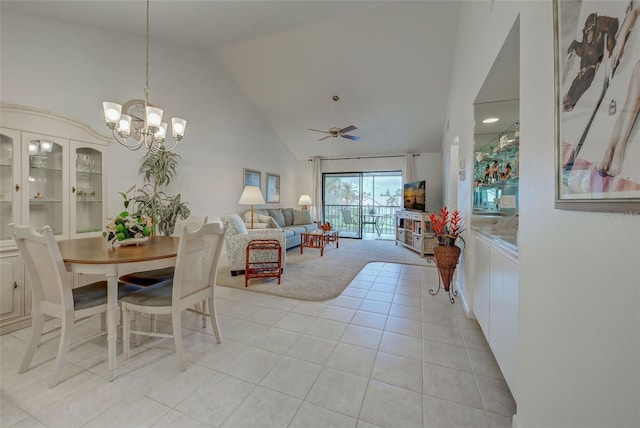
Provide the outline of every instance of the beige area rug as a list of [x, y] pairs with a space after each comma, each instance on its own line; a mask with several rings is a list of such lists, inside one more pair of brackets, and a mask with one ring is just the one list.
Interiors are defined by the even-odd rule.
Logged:
[[[231, 276], [225, 256], [221, 259], [218, 272], [217, 283], [221, 286], [241, 289], [298, 299], [319, 301], [334, 298], [344, 290], [365, 265], [371, 262], [383, 262], [419, 265], [427, 266], [428, 256], [423, 258], [417, 253], [400, 245], [396, 246], [395, 241], [375, 240], [340, 239], [340, 247], [330, 246], [325, 249], [322, 258], [319, 249], [306, 248], [301, 256], [299, 246], [288, 250], [286, 254], [286, 265], [279, 286], [276, 278], [262, 278], [250, 279], [248, 288], [244, 288], [244, 275]], [[435, 267], [435, 262], [428, 265]]]

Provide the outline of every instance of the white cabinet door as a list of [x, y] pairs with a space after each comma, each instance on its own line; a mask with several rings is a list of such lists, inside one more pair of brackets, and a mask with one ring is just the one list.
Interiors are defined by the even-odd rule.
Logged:
[[517, 391], [516, 366], [518, 342], [518, 313], [519, 283], [518, 264], [507, 257], [503, 258], [503, 281], [502, 294], [503, 300], [502, 307], [503, 309], [502, 322], [504, 345], [504, 358], [502, 371], [514, 397], [517, 402]]
[[15, 245], [10, 235], [8, 225], [10, 223], [20, 223], [21, 219], [21, 180], [20, 175], [21, 167], [20, 163], [21, 155], [20, 149], [21, 145], [20, 131], [4, 128], [0, 128], [0, 220], [0, 247], [14, 246]]
[[487, 242], [477, 237], [474, 241], [474, 251], [475, 265], [474, 270], [476, 279], [475, 283], [474, 298], [474, 313], [487, 339], [490, 337], [489, 320], [489, 314], [490, 310], [489, 303], [490, 273], [491, 275], [490, 264], [490, 248]]
[[70, 228], [71, 238], [100, 235], [105, 226], [107, 216], [106, 167], [106, 147], [83, 142], [71, 141], [70, 162], [71, 169], [70, 178]]
[[69, 147], [68, 140], [41, 134], [22, 132], [22, 152], [23, 158], [22, 189], [22, 222], [40, 230], [46, 225], [50, 226], [56, 236], [69, 237], [68, 194]]
[[0, 321], [3, 323], [22, 316], [24, 304], [23, 298], [24, 276], [20, 258], [18, 254], [0, 258]]
[[499, 363], [503, 356], [504, 352], [504, 343], [502, 325], [503, 310], [502, 307], [502, 287], [503, 281], [502, 276], [503, 272], [502, 267], [503, 256], [495, 248], [490, 248], [490, 267], [491, 271], [490, 278], [490, 314], [489, 318], [490, 330], [489, 342], [495, 357]]

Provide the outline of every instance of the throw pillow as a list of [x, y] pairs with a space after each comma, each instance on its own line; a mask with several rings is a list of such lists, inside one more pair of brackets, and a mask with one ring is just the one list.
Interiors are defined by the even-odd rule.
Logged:
[[273, 218], [280, 227], [284, 227], [285, 225], [285, 220], [281, 210], [279, 209], [269, 209], [268, 211], [270, 216]]
[[223, 217], [222, 218], [223, 223], [229, 235], [236, 234], [241, 234], [245, 235], [248, 234], [247, 228], [241, 218], [236, 214], [231, 214]]
[[269, 223], [271, 218], [270, 216], [261, 214], [257, 214], [257, 218], [260, 223]]
[[293, 210], [293, 215], [294, 219], [293, 224], [296, 225], [304, 225], [313, 223], [312, 219], [311, 218], [311, 214], [309, 210]]
[[293, 219], [293, 209], [291, 208], [281, 208], [285, 221], [285, 226], [289, 226], [294, 224]]
[[281, 229], [280, 227], [275, 220], [271, 217], [269, 217], [268, 228]]

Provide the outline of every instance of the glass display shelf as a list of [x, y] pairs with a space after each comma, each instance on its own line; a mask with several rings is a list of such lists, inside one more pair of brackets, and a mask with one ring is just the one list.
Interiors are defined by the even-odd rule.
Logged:
[[29, 200], [30, 205], [47, 204], [61, 204], [62, 200], [55, 199], [39, 198], [35, 199], [33, 198]]
[[474, 188], [473, 209], [474, 214], [499, 212], [510, 213], [518, 213], [519, 207], [519, 197], [518, 193], [519, 181], [517, 177], [511, 179], [485, 184], [476, 185]]
[[76, 175], [80, 177], [101, 177], [102, 175], [102, 173], [101, 172], [93, 171], [76, 171]]
[[30, 172], [37, 172], [41, 171], [46, 172], [51, 172], [62, 173], [63, 170], [61, 168], [43, 167], [36, 167], [30, 166], [29, 168]]

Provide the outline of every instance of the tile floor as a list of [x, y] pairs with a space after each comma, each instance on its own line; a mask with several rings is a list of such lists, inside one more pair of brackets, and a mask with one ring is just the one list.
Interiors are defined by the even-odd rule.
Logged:
[[[188, 361], [187, 372], [177, 371], [172, 340], [151, 338], [135, 349], [131, 358], [124, 362], [118, 349], [118, 378], [113, 382], [106, 382], [106, 339], [102, 337], [79, 344], [71, 351], [63, 382], [53, 389], [48, 389], [57, 343], [55, 336], [39, 348], [30, 371], [18, 376], [17, 372], [30, 329], [0, 336], [1, 364], [0, 425], [4, 427], [323, 427], [510, 427], [516, 405], [476, 321], [467, 318], [460, 304], [450, 305], [444, 293], [432, 297], [427, 290], [437, 284], [436, 268], [384, 263], [369, 263], [338, 298], [323, 302], [306, 302], [222, 287], [217, 288], [217, 305], [224, 341], [216, 345], [210, 326], [202, 330], [199, 318], [190, 313], [184, 313], [185, 351]], [[99, 328], [99, 321], [89, 320], [77, 325], [75, 331], [79, 337]], [[159, 323], [159, 329], [170, 331], [170, 324]]]

